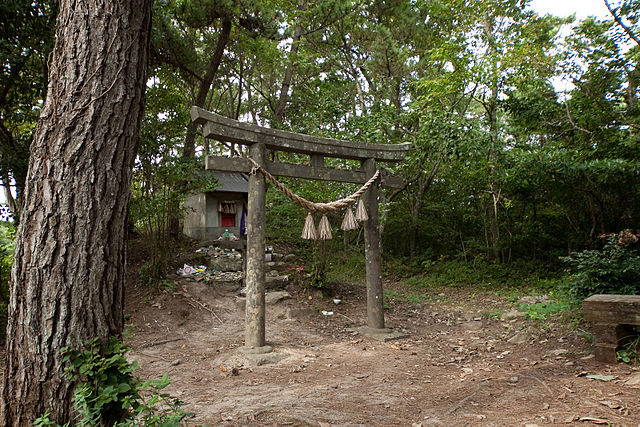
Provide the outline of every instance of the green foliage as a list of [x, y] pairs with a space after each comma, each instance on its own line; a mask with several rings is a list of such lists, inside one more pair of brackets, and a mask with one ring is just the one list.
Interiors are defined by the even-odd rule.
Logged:
[[414, 305], [422, 304], [431, 300], [429, 294], [425, 293], [418, 294], [416, 293], [406, 293], [388, 289], [384, 289], [383, 292], [383, 296], [384, 302], [386, 306], [385, 308], [389, 308], [389, 303], [406, 303]]
[[149, 285], [153, 283], [160, 278], [164, 277], [164, 264], [157, 260], [145, 263], [141, 266], [138, 272], [138, 278], [140, 283], [144, 284]]
[[569, 289], [573, 299], [580, 300], [594, 294], [640, 294], [640, 251], [640, 246], [637, 241], [637, 235], [628, 230], [608, 237], [604, 246], [601, 250], [588, 250], [573, 253], [562, 259], [571, 266], [570, 273], [571, 273]]
[[[286, 197], [282, 192], [275, 188], [267, 192], [266, 199], [267, 211], [266, 215], [267, 227], [266, 233], [269, 241], [280, 242], [285, 242], [299, 246], [303, 243], [300, 238], [303, 229], [305, 218], [305, 211], [299, 206]], [[282, 179], [281, 181], [294, 192], [300, 191], [295, 186], [291, 185], [289, 180]]]
[[496, 310], [486, 311], [481, 314], [485, 318], [492, 320], [496, 320], [500, 319], [503, 313], [503, 309], [494, 309]]
[[423, 270], [422, 274], [407, 279], [405, 283], [414, 289], [438, 289], [444, 287], [473, 287], [491, 291], [518, 290], [523, 291], [546, 290], [555, 288], [562, 282], [557, 273], [542, 264], [520, 262], [511, 264], [498, 264], [481, 261], [474, 263], [462, 261], [439, 261], [432, 264]]
[[544, 320], [551, 315], [569, 310], [571, 306], [568, 302], [562, 301], [550, 301], [548, 302], [542, 302], [531, 304], [522, 304], [519, 306], [519, 310], [525, 313], [526, 316], [534, 320]]
[[9, 296], [9, 285], [11, 269], [13, 263], [14, 251], [15, 229], [12, 223], [6, 222], [1, 222], [0, 225], [0, 344], [4, 343], [5, 339], [7, 316], [7, 304]]
[[353, 250], [346, 249], [332, 252], [329, 257], [325, 280], [330, 283], [350, 283], [362, 281], [365, 276], [365, 255], [359, 250]]
[[617, 352], [617, 360], [628, 364], [640, 362], [640, 331], [637, 327], [634, 332], [630, 335], [622, 338], [621, 343], [623, 348]]
[[[126, 357], [127, 347], [114, 336], [103, 346], [98, 339], [91, 340], [82, 351], [66, 348], [62, 350], [64, 360], [70, 364], [64, 372], [68, 379], [77, 383], [73, 397], [73, 406], [78, 415], [73, 425], [92, 427], [105, 425], [112, 426], [161, 426], [165, 427], [176, 426], [188, 415], [182, 408], [183, 403], [163, 391], [170, 383], [166, 373], [160, 380], [141, 381], [132, 374], [137, 367], [137, 362], [129, 363]], [[37, 426], [55, 426], [47, 412], [33, 424]]]
[[31, 138], [47, 89], [49, 58], [54, 42], [55, 21], [58, 7], [57, 0], [7, 0], [0, 3], [0, 87], [0, 154], [0, 177], [5, 185], [9, 185], [12, 177], [15, 181], [18, 199], [21, 198], [27, 171]]

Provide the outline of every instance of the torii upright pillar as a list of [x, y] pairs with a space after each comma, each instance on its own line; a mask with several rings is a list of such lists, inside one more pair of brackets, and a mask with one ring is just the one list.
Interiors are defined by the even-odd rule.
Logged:
[[[368, 215], [368, 220], [364, 222], [366, 268], [367, 304], [367, 312], [368, 316], [367, 327], [372, 330], [384, 330], [383, 294], [381, 268], [382, 261], [381, 254], [380, 230], [378, 206], [378, 181], [375, 181], [364, 194], [364, 202]], [[375, 159], [368, 159], [363, 162], [363, 168], [368, 180], [376, 173], [376, 164]]]
[[[264, 268], [265, 260], [265, 214], [266, 186], [263, 174], [256, 172], [249, 176], [248, 191], [247, 238], [247, 259], [245, 283], [246, 287], [245, 347], [246, 352], [270, 352], [271, 348], [266, 346], [265, 339], [265, 272]], [[265, 145], [261, 143], [255, 143], [250, 146], [249, 153], [252, 158], [260, 164], [264, 164], [265, 158]]]

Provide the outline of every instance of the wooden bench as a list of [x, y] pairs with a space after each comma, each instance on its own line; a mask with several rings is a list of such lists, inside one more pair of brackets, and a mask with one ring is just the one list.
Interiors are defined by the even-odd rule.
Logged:
[[640, 326], [640, 295], [593, 295], [582, 302], [584, 319], [592, 323], [595, 337], [595, 354], [596, 360], [608, 363], [617, 363], [616, 353], [621, 339], [631, 335], [630, 325]]

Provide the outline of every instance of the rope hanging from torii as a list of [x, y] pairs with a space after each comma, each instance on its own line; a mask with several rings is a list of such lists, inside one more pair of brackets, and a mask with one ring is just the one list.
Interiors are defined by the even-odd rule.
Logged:
[[[325, 213], [347, 208], [346, 214], [341, 226], [341, 229], [346, 231], [358, 229], [358, 225], [356, 221], [366, 221], [368, 217], [361, 195], [373, 184], [380, 175], [380, 171], [376, 170], [375, 174], [359, 189], [354, 193], [347, 197], [336, 201], [316, 203], [297, 195], [287, 188], [252, 158], [247, 159], [254, 165], [250, 173], [252, 175], [259, 171], [291, 200], [295, 203], [306, 209], [308, 213], [301, 238], [313, 240], [326, 240], [332, 238], [330, 225]], [[312, 212], [319, 212], [323, 214], [317, 230], [313, 221]], [[358, 201], [355, 217], [350, 206]]]

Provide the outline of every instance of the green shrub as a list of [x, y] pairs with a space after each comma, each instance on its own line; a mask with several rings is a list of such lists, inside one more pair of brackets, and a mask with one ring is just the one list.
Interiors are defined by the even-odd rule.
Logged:
[[[77, 383], [73, 397], [73, 406], [79, 417], [72, 424], [80, 426], [178, 426], [181, 420], [188, 416], [181, 407], [184, 403], [176, 399], [172, 399], [169, 395], [161, 391], [171, 383], [166, 374], [160, 379], [143, 382], [132, 374], [137, 367], [137, 362], [129, 363], [126, 357], [127, 347], [113, 336], [106, 345], [102, 345], [98, 339], [91, 340], [83, 350], [64, 348], [62, 352], [65, 361], [69, 363], [65, 371], [67, 378]], [[33, 424], [37, 426], [57, 426], [50, 418], [48, 411]]]
[[570, 273], [571, 273], [569, 287], [570, 295], [575, 299], [582, 299], [595, 294], [630, 294], [634, 295], [640, 293], [640, 246], [637, 235], [628, 230], [617, 234], [608, 236], [602, 250], [588, 250], [572, 254], [562, 259], [571, 266]]

